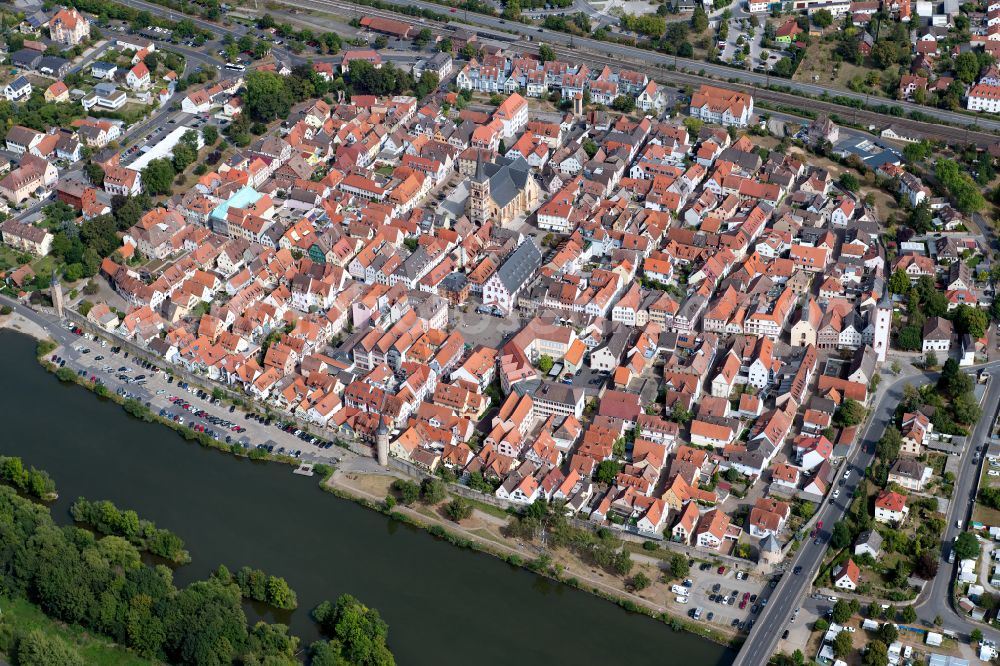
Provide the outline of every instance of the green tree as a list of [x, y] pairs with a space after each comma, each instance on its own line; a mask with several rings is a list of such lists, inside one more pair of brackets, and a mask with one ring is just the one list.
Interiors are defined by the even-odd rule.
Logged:
[[543, 354], [540, 357], [538, 361], [538, 369], [543, 373], [547, 373], [553, 368], [554, 362], [551, 356]]
[[784, 78], [791, 78], [795, 71], [797, 63], [788, 57], [782, 57], [773, 67], [773, 73], [778, 76]]
[[980, 643], [983, 639], [983, 634], [981, 630], [976, 628], [971, 631], [970, 636], [971, 642], [976, 643]]
[[878, 68], [883, 70], [888, 68], [897, 61], [899, 52], [897, 46], [893, 42], [885, 40], [881, 40], [872, 47], [871, 56]]
[[705, 31], [708, 27], [709, 23], [707, 15], [703, 7], [699, 4], [695, 6], [695, 8], [691, 20], [691, 27], [692, 31], [699, 34]]
[[821, 9], [815, 12], [814, 12], [811, 18], [814, 24], [823, 29], [829, 27], [833, 22], [833, 17], [830, 11], [826, 9]]
[[137, 594], [129, 600], [126, 620], [127, 642], [130, 647], [146, 658], [154, 658], [158, 652], [165, 639], [165, 632], [162, 621], [156, 613], [152, 597], [147, 594]]
[[674, 577], [679, 579], [688, 577], [690, 571], [690, 567], [688, 558], [684, 554], [677, 552], [673, 552], [670, 556], [670, 570]]
[[84, 168], [84, 171], [92, 185], [98, 188], [102, 188], [103, 186], [105, 175], [104, 169], [99, 165], [92, 162], [88, 161]]
[[235, 657], [237, 648], [245, 643], [246, 637], [246, 619], [241, 606], [241, 597], [238, 587], [213, 581], [199, 581], [180, 591], [169, 603], [164, 613], [165, 651], [170, 660], [187, 663], [216, 664], [230, 663]]
[[838, 550], [846, 547], [851, 542], [851, 533], [847, 524], [842, 519], [834, 525], [831, 535], [830, 543], [831, 547]]
[[853, 399], [848, 398], [843, 401], [835, 413], [834, 417], [834, 421], [838, 426], [845, 427], [856, 425], [862, 422], [865, 417], [866, 411], [862, 405]]
[[915, 326], [911, 325], [903, 328], [899, 333], [897, 337], [897, 343], [900, 348], [907, 351], [915, 351], [920, 349], [922, 344], [922, 336], [921, 329]]
[[146, 193], [152, 196], [172, 194], [171, 186], [175, 173], [173, 166], [170, 161], [161, 158], [150, 161], [141, 172], [141, 181], [143, 189]]
[[931, 150], [929, 143], [926, 140], [914, 143], [908, 143], [903, 150], [904, 156], [908, 162], [914, 163], [923, 161], [929, 157]]
[[835, 656], [839, 659], [846, 660], [849, 656], [853, 649], [852, 633], [845, 631], [841, 631], [836, 637], [833, 642], [833, 651]]
[[428, 44], [433, 38], [433, 34], [429, 28], [422, 28], [418, 33], [414, 39], [414, 43], [418, 48], [422, 48]]
[[538, 50], [539, 59], [543, 63], [556, 60], [557, 57], [553, 48], [547, 44], [541, 44]]
[[878, 632], [879, 639], [886, 644], [891, 644], [897, 640], [899, 633], [897, 629], [892, 624], [887, 622], [881, 626]]
[[424, 479], [421, 484], [420, 492], [422, 501], [428, 504], [436, 504], [444, 500], [447, 495], [445, 484], [439, 479], [430, 477]]
[[620, 95], [612, 102], [612, 108], [623, 113], [632, 113], [635, 109], [635, 98], [630, 95]]
[[218, 131], [213, 125], [207, 125], [202, 128], [201, 133], [205, 146], [210, 147], [215, 145], [218, 140]]
[[975, 81], [979, 73], [979, 63], [976, 55], [973, 51], [968, 51], [957, 56], [954, 61], [954, 68], [957, 78], [964, 83], [971, 84]]
[[651, 579], [642, 572], [638, 572], [629, 580], [629, 586], [637, 592], [647, 588], [651, 583]]
[[267, 581], [266, 588], [266, 602], [273, 607], [285, 610], [294, 610], [297, 606], [297, 598], [296, 594], [290, 587], [286, 580], [282, 578], [274, 576], [270, 576]]
[[[294, 101], [293, 96], [282, 77], [272, 72], [254, 70], [245, 76], [245, 91], [243, 96], [247, 111], [252, 119], [263, 122], [287, 117]], [[354, 73], [354, 64], [351, 69]]]
[[844, 624], [854, 615], [856, 611], [849, 602], [843, 599], [839, 599], [834, 605], [832, 618], [835, 623]]
[[621, 469], [620, 464], [613, 460], [604, 460], [599, 463], [597, 467], [595, 477], [598, 482], [608, 484], [612, 484]]
[[57, 636], [48, 634], [39, 629], [31, 629], [17, 641], [17, 666], [84, 666], [84, 661], [76, 651]]
[[889, 289], [891, 293], [898, 294], [905, 294], [909, 292], [910, 288], [910, 282], [909, 277], [905, 271], [901, 268], [897, 268], [891, 275], [889, 283]]
[[928, 202], [925, 197], [911, 212], [907, 221], [907, 225], [919, 233], [925, 233], [931, 230], [933, 226], [933, 213]]
[[958, 333], [967, 333], [975, 339], [983, 337], [989, 324], [989, 318], [987, 314], [983, 309], [965, 304], [960, 304], [956, 310], [954, 321]]
[[56, 376], [60, 381], [68, 383], [75, 381], [77, 375], [72, 369], [65, 367], [60, 367], [56, 372]]
[[392, 489], [398, 493], [400, 501], [405, 505], [413, 504], [420, 496], [420, 486], [414, 482], [398, 479], [392, 483]]
[[[321, 649], [324, 653], [322, 659], [337, 658], [333, 660], [319, 662], [341, 666], [394, 666], [394, 659], [386, 644], [388, 633], [388, 626], [376, 610], [368, 608], [355, 598], [345, 594], [338, 599], [334, 606], [325, 601], [314, 610], [313, 615], [323, 634], [330, 638], [328, 645]], [[316, 663], [315, 644], [314, 645], [314, 664]]]
[[901, 614], [901, 618], [904, 623], [910, 624], [917, 621], [917, 614], [915, 610], [912, 605], [907, 605], [902, 608]]
[[174, 169], [178, 174], [182, 172], [197, 159], [197, 150], [186, 143], [182, 141], [175, 146], [173, 150], [172, 160]]
[[889, 662], [887, 644], [879, 640], [875, 640], [868, 643], [862, 661], [865, 666], [888, 666]]
[[882, 436], [876, 445], [876, 452], [879, 458], [886, 462], [892, 462], [898, 457], [900, 449], [902, 445], [902, 437], [900, 431], [894, 426], [889, 425], [885, 430]]
[[844, 172], [840, 177], [838, 181], [841, 186], [846, 190], [850, 192], [855, 192], [860, 188], [860, 184], [856, 176], [849, 172]]
[[969, 532], [961, 532], [954, 544], [953, 548], [955, 555], [958, 560], [975, 559], [979, 557], [980, 547], [975, 535]]
[[455, 522], [459, 522], [472, 516], [473, 509], [472, 505], [469, 501], [462, 498], [455, 498], [445, 506], [445, 512], [449, 519]]

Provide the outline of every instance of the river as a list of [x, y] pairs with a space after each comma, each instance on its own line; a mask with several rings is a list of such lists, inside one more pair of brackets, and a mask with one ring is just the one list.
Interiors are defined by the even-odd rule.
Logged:
[[113, 403], [102, 401], [79, 387], [61, 384], [34, 359], [34, 339], [0, 330], [0, 394], [3, 398], [4, 429], [0, 451], [51, 473], [61, 496], [52, 508], [56, 521], [69, 522], [68, 509], [74, 498], [107, 499], [177, 533], [185, 542], [194, 562], [174, 571], [178, 586], [205, 577], [221, 563], [234, 570], [246, 564], [286, 578], [298, 595], [299, 611], [272, 619], [284, 622], [307, 644], [318, 636], [307, 612], [321, 601], [348, 592], [379, 611], [390, 626], [390, 645], [400, 664], [508, 664], [511, 658], [524, 665], [579, 664], [729, 664], [734, 653], [692, 634], [673, 631], [657, 621], [625, 611], [604, 600], [509, 565], [491, 556], [459, 549], [428, 534], [320, 490], [314, 478], [293, 475], [287, 466], [252, 462], [188, 443], [166, 428], [136, 421]]

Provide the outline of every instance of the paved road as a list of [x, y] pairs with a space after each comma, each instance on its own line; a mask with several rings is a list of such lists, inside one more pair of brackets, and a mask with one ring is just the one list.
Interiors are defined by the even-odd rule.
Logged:
[[[760, 666], [769, 660], [790, 617], [800, 608], [806, 593], [817, 573], [827, 547], [828, 535], [834, 524], [843, 517], [851, 502], [854, 490], [864, 471], [871, 466], [875, 444], [881, 436], [886, 424], [891, 422], [895, 409], [903, 395], [903, 389], [906, 384], [919, 385], [935, 379], [932, 374], [898, 378], [878, 397], [859, 442], [845, 463], [843, 476], [852, 475], [840, 486], [841, 496], [835, 500], [828, 496], [817, 512], [818, 519], [823, 522], [820, 544], [811, 539], [804, 542], [792, 562], [792, 567], [802, 567], [801, 573], [784, 576], [771, 596], [772, 601], [766, 608], [748, 637], [733, 666]], [[946, 603], [948, 578], [944, 568], [932, 584], [938, 588], [920, 614], [922, 618], [929, 614], [931, 621], [936, 613], [947, 619], [946, 628], [953, 626], [960, 631], [971, 631], [972, 626], [954, 613]], [[1000, 396], [1000, 381], [991, 381], [985, 401], [984, 414], [989, 414], [976, 426], [973, 441], [982, 441], [983, 429], [987, 431]], [[957, 480], [952, 512], [959, 513], [958, 505], [968, 512], [968, 504], [960, 500], [968, 495], [973, 472], [972, 464], [964, 464], [965, 473]], [[949, 540], [954, 532], [954, 517], [949, 515], [950, 524], [945, 536]], [[1000, 363], [994, 362], [989, 367], [990, 371], [1000, 367]]]
[[0, 305], [5, 304], [11, 306], [15, 312], [43, 328], [59, 346], [69, 345], [76, 341], [77, 337], [63, 327], [58, 318], [53, 314], [39, 312], [15, 300], [0, 294]]
[[[951, 542], [962, 530], [956, 527], [956, 521], [961, 519], [966, 527], [970, 519], [975, 485], [982, 466], [982, 455], [976, 460], [978, 446], [987, 442], [1000, 402], [1000, 371], [995, 371], [995, 362], [991, 371], [992, 380], [983, 401], [983, 417], [976, 426], [969, 440], [970, 444], [962, 456], [960, 474], [956, 480], [947, 518], [948, 522], [943, 538], [946, 552]], [[944, 619], [943, 628], [966, 634], [978, 627], [987, 637], [1000, 642], [1000, 631], [969, 621], [965, 615], [956, 613], [950, 602], [950, 590], [957, 563], [950, 566], [942, 556], [939, 572], [925, 592], [926, 599], [917, 606], [918, 615], [923, 622], [932, 623], [936, 615]]]
[[[162, 373], [156, 374], [140, 365], [134, 356], [126, 357], [127, 352], [113, 353], [111, 344], [101, 348], [100, 343], [84, 337], [79, 337], [68, 347], [61, 347], [56, 353], [67, 362], [65, 367], [85, 372], [85, 377], [95, 377], [107, 385], [111, 391], [125, 390], [134, 398], [146, 404], [154, 412], [193, 428], [199, 425], [212, 432], [217, 440], [227, 443], [241, 443], [246, 449], [261, 444], [273, 446], [274, 452], [290, 454], [294, 451], [302, 451], [300, 459], [306, 462], [330, 464], [338, 462], [345, 452], [339, 448], [323, 449], [282, 430], [275, 423], [270, 426], [248, 419], [243, 411], [231, 410], [224, 404], [212, 404], [211, 397], [199, 398], [193, 389], [186, 391]], [[207, 419], [211, 416], [223, 419], [246, 430], [243, 434], [232, 430], [233, 426], [214, 424]], [[183, 398], [191, 407], [188, 411], [170, 402], [171, 397]], [[145, 384], [140, 384], [133, 380], [120, 377], [134, 378], [145, 374]], [[200, 417], [195, 413], [200, 410], [207, 413]]]
[[[149, 3], [142, 0], [117, 0], [122, 4], [135, 8], [148, 11], [154, 15], [165, 16], [172, 20], [189, 19], [198, 27], [219, 36], [229, 35], [237, 39], [246, 34], [257, 36], [258, 32], [239, 23], [234, 22], [226, 26], [174, 11], [159, 5]], [[305, 62], [327, 60], [336, 58], [306, 53], [296, 55], [282, 46], [271, 44], [271, 52], [276, 59], [294, 66]], [[296, 2], [290, 2], [291, 6], [297, 6]], [[168, 47], [175, 48], [175, 44]], [[211, 49], [207, 45], [205, 49]]]

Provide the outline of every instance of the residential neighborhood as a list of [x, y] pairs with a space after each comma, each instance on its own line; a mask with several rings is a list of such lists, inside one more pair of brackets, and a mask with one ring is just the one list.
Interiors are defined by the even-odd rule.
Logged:
[[[548, 532], [532, 521], [555, 521], [618, 543], [643, 569], [629, 578], [615, 571], [630, 603], [704, 626], [719, 641], [746, 641], [737, 663], [766, 663], [796, 651], [817, 663], [925, 663], [908, 660], [906, 650], [934, 663], [987, 653], [1000, 600], [1000, 446], [993, 441], [1000, 361], [997, 149], [911, 137], [903, 118], [880, 127], [839, 114], [797, 115], [747, 88], [702, 76], [697, 86], [656, 82], [640, 65], [594, 66], [544, 45], [529, 48], [487, 30], [426, 28], [376, 14], [303, 36], [299, 27], [277, 29], [270, 13], [238, 22], [247, 40], [159, 16], [137, 26], [138, 14], [104, 16], [71, 7], [5, 15], [8, 70], [2, 79], [8, 123], [0, 152], [0, 276], [4, 303], [54, 315], [81, 341], [71, 347], [83, 383], [122, 382], [121, 395], [141, 383], [90, 353], [89, 341], [126, 349], [155, 368], [153, 377], [188, 383], [239, 406], [248, 422], [277, 423], [304, 443], [289, 449], [212, 432], [237, 455], [280, 456], [305, 466], [339, 443], [376, 483], [438, 478], [493, 524], [504, 547], [544, 550]], [[900, 100], [954, 95], [958, 85], [970, 111], [1000, 113], [1000, 73], [991, 59], [1000, 39], [1000, 6], [979, 11], [928, 3], [798, 2], [787, 17], [780, 6], [698, 7], [714, 27], [759, 16], [785, 52], [809, 48], [830, 15], [876, 57], [903, 22], [924, 65], [898, 80]], [[957, 647], [936, 662], [922, 644], [940, 629]], [[938, 603], [950, 595], [961, 601], [941, 623]], [[575, 565], [613, 570], [574, 551]], [[864, 661], [872, 641], [887, 661]], [[896, 624], [923, 628], [897, 641]]]

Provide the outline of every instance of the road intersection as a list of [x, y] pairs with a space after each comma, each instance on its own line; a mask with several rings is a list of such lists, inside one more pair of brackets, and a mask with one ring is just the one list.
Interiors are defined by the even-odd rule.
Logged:
[[[801, 567], [801, 574], [785, 574], [772, 594], [771, 600], [745, 642], [733, 666], [759, 666], [768, 662], [789, 619], [802, 604], [823, 560], [827, 545], [827, 539], [805, 540], [791, 563], [792, 568]], [[936, 374], [926, 374], [899, 378], [879, 393], [862, 435], [840, 471], [841, 478], [850, 470], [851, 478], [843, 482], [841, 496], [835, 500], [828, 495], [815, 514], [827, 531], [844, 516], [852, 501], [855, 488], [873, 462], [875, 445], [881, 437], [886, 425], [892, 422], [895, 410], [907, 384], [919, 385], [936, 380]], [[966, 501], [972, 493], [979, 466], [972, 463], [973, 451], [988, 437], [1000, 400], [1000, 361], [979, 367], [992, 377], [983, 400], [983, 416], [969, 439], [971, 445], [963, 454], [961, 471], [956, 480], [943, 540], [947, 545], [959, 531], [955, 524], [958, 519], [966, 520], [972, 504]], [[931, 583], [923, 601], [916, 605], [919, 618], [929, 626], [933, 626], [934, 617], [941, 616], [943, 628], [966, 634], [978, 626], [988, 638], [1000, 639], [1000, 632], [975, 624], [956, 613], [949, 603], [952, 572], [942, 552], [939, 573]]]

